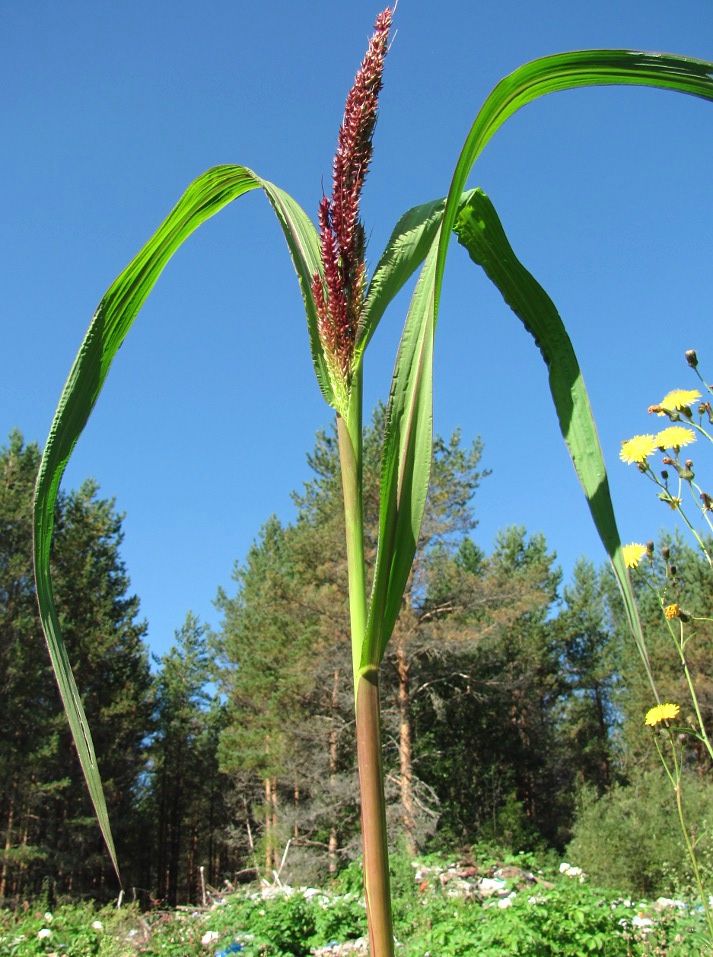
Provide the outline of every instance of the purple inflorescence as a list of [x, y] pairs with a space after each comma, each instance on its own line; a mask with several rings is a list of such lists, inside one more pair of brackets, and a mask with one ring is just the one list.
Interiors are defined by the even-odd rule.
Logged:
[[331, 199], [323, 196], [319, 209], [321, 252], [324, 274], [314, 274], [312, 286], [318, 317], [319, 334], [330, 364], [348, 385], [358, 325], [366, 287], [365, 246], [365, 230], [359, 218], [360, 197], [373, 151], [372, 138], [377, 116], [378, 96], [382, 86], [382, 75], [393, 11], [388, 8], [377, 16], [374, 33], [347, 99], [333, 166], [333, 190]]

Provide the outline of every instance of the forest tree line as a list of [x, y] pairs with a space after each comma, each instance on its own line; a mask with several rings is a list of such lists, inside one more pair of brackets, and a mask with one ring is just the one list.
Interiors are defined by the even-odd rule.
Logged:
[[[170, 650], [151, 665], [146, 630], [121, 557], [122, 517], [91, 481], [59, 497], [53, 552], [55, 589], [67, 645], [96, 745], [125, 888], [144, 903], [200, 902], [203, 888], [257, 873], [297, 882], [322, 882], [359, 853], [359, 817], [343, 522], [336, 436], [323, 431], [308, 458], [312, 478], [294, 496], [297, 517], [290, 525], [269, 517], [244, 561], [236, 564], [231, 587], [216, 594], [223, 622], [214, 633], [188, 612]], [[432, 481], [414, 569], [382, 669], [385, 763], [392, 845], [411, 855], [435, 849], [455, 856], [480, 841], [516, 851], [549, 848], [572, 854], [600, 880], [623, 881], [647, 894], [686, 878], [685, 865], [651, 733], [642, 722], [652, 698], [607, 568], [581, 559], [566, 584], [544, 536], [519, 527], [504, 527], [488, 554], [477, 542], [477, 489], [486, 476], [480, 441], [466, 447], [457, 433], [435, 440]], [[0, 901], [16, 901], [50, 893], [101, 898], [116, 896], [117, 884], [101, 840], [60, 704], [36, 611], [31, 554], [31, 497], [41, 451], [14, 431], [0, 458]], [[670, 653], [655, 598], [641, 587], [641, 614], [662, 693], [683, 701], [680, 668]], [[376, 553], [379, 459], [384, 410], [377, 410], [365, 436], [366, 552], [370, 568]], [[674, 539], [682, 603], [710, 609], [713, 577], [697, 551]], [[692, 747], [687, 756], [690, 811], [701, 820], [700, 853], [713, 859], [706, 835], [713, 799], [707, 760]], [[688, 652], [705, 720], [713, 711], [711, 636], [704, 628]]]

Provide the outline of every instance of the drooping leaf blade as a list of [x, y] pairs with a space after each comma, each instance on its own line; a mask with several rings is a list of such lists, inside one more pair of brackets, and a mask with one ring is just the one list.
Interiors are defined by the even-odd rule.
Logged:
[[335, 402], [322, 344], [318, 332], [318, 319], [311, 287], [312, 277], [317, 273], [322, 273], [323, 267], [320, 248], [319, 237], [312, 221], [295, 200], [274, 184], [256, 177], [274, 210], [283, 230], [298, 277], [307, 319], [311, 352], [317, 381], [324, 398], [329, 405], [334, 406]]
[[[713, 100], [713, 63], [675, 55], [626, 50], [589, 50], [552, 55], [525, 64], [499, 82], [481, 108], [469, 132], [454, 171], [447, 199], [434, 282], [434, 317], [438, 318], [438, 306], [450, 236], [459, 214], [460, 198], [474, 163], [490, 139], [506, 120], [522, 107], [547, 94], [581, 87], [604, 86], [645, 86], [691, 95], [707, 100]], [[648, 670], [648, 660], [642, 642], [640, 626], [629, 579], [619, 550], [610, 553], [610, 546], [604, 541], [612, 562], [632, 625], [632, 630]]]
[[63, 389], [42, 457], [35, 490], [33, 522], [33, 553], [39, 610], [52, 665], [96, 814], [118, 876], [118, 866], [91, 734], [62, 637], [54, 601], [50, 570], [50, 551], [56, 501], [61, 479], [73, 450], [99, 396], [114, 357], [156, 281], [173, 254], [199, 226], [233, 200], [255, 188], [263, 188], [280, 222], [297, 272], [305, 304], [317, 377], [329, 402], [328, 381], [316, 332], [316, 312], [311, 292], [311, 276], [320, 268], [318, 235], [307, 215], [288, 195], [243, 166], [220, 166], [207, 171], [192, 183], [154, 235], [108, 289], [98, 307]]
[[436, 314], [450, 236], [458, 213], [460, 198], [474, 163], [491, 138], [507, 119], [524, 106], [547, 94], [581, 87], [604, 86], [643, 86], [683, 93], [713, 101], [713, 63], [676, 55], [632, 50], [584, 50], [552, 55], [526, 63], [500, 81], [492, 91], [479, 111], [469, 132], [454, 171], [447, 199], [439, 254], [435, 288]]
[[472, 260], [481, 266], [535, 341], [548, 368], [549, 384], [561, 431], [589, 505], [595, 525], [611, 561], [620, 587], [629, 624], [651, 678], [650, 667], [634, 597], [625, 563], [610, 493], [605, 463], [584, 381], [571, 340], [552, 300], [515, 255], [492, 203], [482, 190], [475, 190], [470, 201], [459, 211], [455, 228], [458, 240], [467, 250]]

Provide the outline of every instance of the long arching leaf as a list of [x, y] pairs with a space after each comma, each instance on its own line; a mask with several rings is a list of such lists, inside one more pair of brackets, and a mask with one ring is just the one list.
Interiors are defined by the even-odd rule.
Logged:
[[436, 280], [435, 297], [438, 303], [448, 245], [457, 214], [461, 195], [473, 166], [486, 144], [507, 119], [524, 106], [547, 94], [582, 87], [613, 85], [654, 87], [713, 100], [713, 63], [670, 54], [625, 50], [588, 50], [551, 55], [525, 64], [499, 82], [481, 108], [468, 134], [455, 169], [448, 194], [440, 245]]
[[[622, 50], [593, 50], [557, 54], [527, 63], [499, 82], [480, 110], [467, 137], [454, 172], [447, 199], [434, 282], [434, 323], [438, 316], [438, 306], [450, 236], [459, 215], [460, 198], [468, 177], [476, 160], [492, 136], [508, 118], [525, 105], [547, 94], [574, 88], [609, 85], [642, 86], [664, 89], [713, 100], [713, 63], [674, 55]], [[602, 540], [613, 565], [637, 642], [644, 653], [632, 587], [619, 550], [610, 539]], [[609, 493], [605, 486], [597, 486], [599, 496]], [[593, 509], [600, 511], [598, 501]], [[581, 427], [575, 422], [575, 432]]]
[[458, 214], [455, 228], [459, 241], [468, 251], [473, 261], [480, 265], [534, 339], [548, 368], [549, 384], [561, 430], [586, 497], [597, 530], [611, 560], [620, 586], [628, 620], [650, 677], [650, 667], [636, 607], [625, 564], [610, 494], [605, 463], [582, 374], [570, 338], [554, 304], [545, 291], [519, 261], [511, 247], [492, 203], [481, 190], [476, 190], [470, 201]]
[[415, 271], [423, 262], [432, 244], [434, 236], [442, 220], [445, 207], [445, 197], [410, 209], [399, 220], [393, 230], [371, 278], [357, 332], [356, 356], [360, 357], [371, 339], [387, 307]]
[[233, 200], [254, 189], [263, 188], [280, 222], [298, 275], [307, 315], [316, 374], [328, 402], [332, 396], [316, 329], [316, 313], [311, 292], [311, 278], [320, 267], [319, 244], [315, 228], [303, 210], [288, 195], [243, 166], [221, 166], [207, 171], [191, 184], [159, 229], [109, 288], [96, 311], [63, 390], [43, 454], [34, 499], [34, 565], [40, 615], [54, 671], [92, 801], [117, 874], [118, 867], [95, 753], [81, 700], [64, 645], [53, 596], [50, 569], [50, 551], [56, 501], [61, 479], [69, 458], [97, 400], [113, 360], [143, 304], [169, 259], [195, 229]]

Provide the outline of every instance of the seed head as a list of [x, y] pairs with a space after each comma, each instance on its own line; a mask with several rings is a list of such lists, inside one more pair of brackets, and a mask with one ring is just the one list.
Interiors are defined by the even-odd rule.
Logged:
[[368, 48], [347, 98], [343, 120], [339, 133], [337, 150], [333, 163], [333, 190], [331, 198], [323, 197], [319, 209], [319, 220], [323, 274], [314, 274], [312, 288], [317, 310], [319, 332], [332, 376], [348, 391], [358, 323], [361, 316], [366, 288], [365, 231], [359, 217], [360, 198], [373, 150], [372, 139], [377, 117], [377, 108], [393, 10], [387, 7], [377, 18]]

